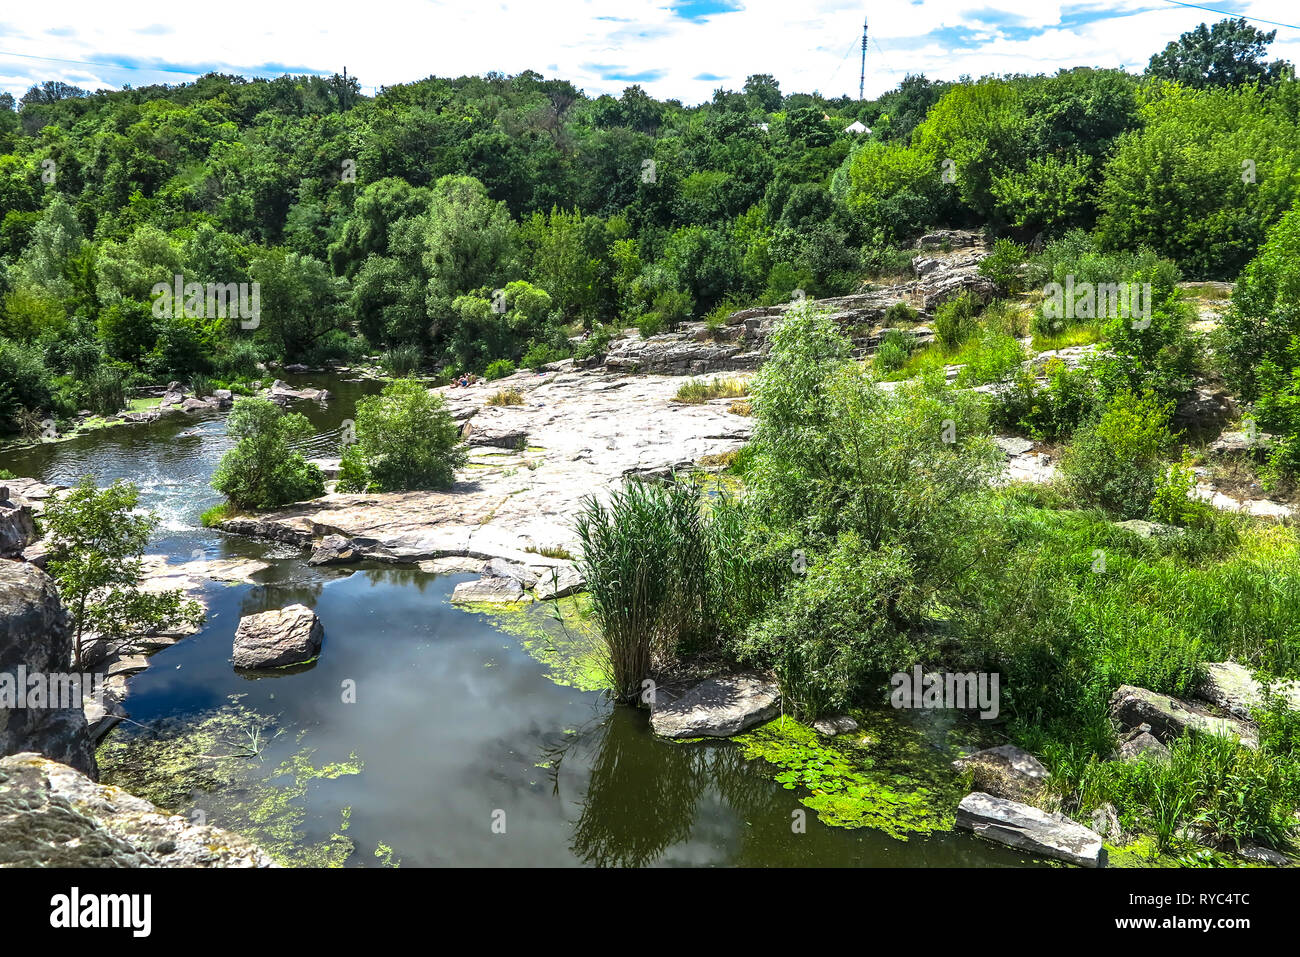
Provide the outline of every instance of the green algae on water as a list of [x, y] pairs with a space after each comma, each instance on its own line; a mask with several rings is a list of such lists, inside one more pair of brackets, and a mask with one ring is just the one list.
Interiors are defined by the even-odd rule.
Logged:
[[815, 811], [825, 825], [849, 828], [875, 828], [899, 840], [953, 828], [956, 807], [964, 793], [946, 755], [932, 747], [925, 734], [889, 713], [854, 714], [864, 726], [860, 731], [828, 739], [791, 717], [779, 717], [734, 738], [749, 759], [760, 758], [778, 768], [775, 780], [789, 790], [802, 789], [801, 803]]
[[584, 593], [562, 599], [527, 603], [470, 603], [455, 606], [465, 610], [487, 616], [498, 629], [519, 639], [524, 650], [548, 669], [550, 679], [557, 684], [585, 691], [601, 691], [610, 687], [605, 671], [603, 646], [590, 618], [590, 602]]
[[342, 866], [356, 848], [345, 834], [350, 822], [351, 807], [339, 808], [339, 827], [325, 840], [308, 839], [306, 795], [313, 783], [361, 773], [364, 764], [353, 754], [345, 761], [315, 763], [313, 747], [303, 745], [306, 730], [289, 737], [276, 729], [276, 718], [255, 712], [239, 703], [242, 695], [231, 695], [227, 705], [196, 714], [162, 719], [147, 727], [118, 727], [96, 751], [102, 781], [146, 799], [165, 810], [240, 833], [259, 844], [276, 862], [290, 866]]

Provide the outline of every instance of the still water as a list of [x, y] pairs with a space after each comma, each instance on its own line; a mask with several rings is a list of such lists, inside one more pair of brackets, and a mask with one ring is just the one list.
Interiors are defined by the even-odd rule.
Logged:
[[[310, 568], [299, 551], [229, 536], [201, 528], [201, 511], [220, 500], [207, 481], [229, 443], [221, 416], [198, 420], [178, 415], [157, 423], [115, 427], [57, 444], [0, 450], [0, 467], [49, 483], [70, 484], [89, 473], [102, 485], [129, 478], [161, 520], [150, 550], [177, 560], [247, 556], [272, 561], [255, 585], [207, 586], [208, 619], [201, 632], [155, 654], [148, 670], [130, 681], [129, 720], [110, 733], [99, 754], [105, 777], [188, 817], [248, 834], [286, 863], [361, 866], [515, 865], [992, 866], [1030, 863], [1009, 851], [951, 831], [899, 841], [877, 831], [824, 826], [810, 810], [803, 834], [791, 826], [801, 793], [774, 782], [772, 769], [729, 743], [673, 744], [652, 737], [644, 711], [613, 707], [601, 694], [558, 684], [544, 665], [486, 616], [459, 611], [448, 603], [454, 585], [473, 576], [435, 576], [410, 568], [365, 563], [348, 569]], [[237, 674], [229, 661], [239, 616], [294, 602], [314, 608], [326, 627], [322, 657], [304, 669], [259, 678]], [[310, 455], [335, 454], [339, 425], [373, 386], [317, 376], [301, 382], [330, 388], [335, 397], [325, 406], [298, 404], [319, 432], [303, 450]]]

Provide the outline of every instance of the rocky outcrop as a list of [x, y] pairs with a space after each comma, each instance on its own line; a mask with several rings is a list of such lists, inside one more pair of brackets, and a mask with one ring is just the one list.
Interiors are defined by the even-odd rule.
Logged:
[[534, 587], [534, 595], [536, 599], [543, 601], [566, 597], [584, 590], [587, 584], [586, 580], [576, 567], [568, 565], [553, 569], [544, 570]]
[[1110, 715], [1124, 731], [1146, 724], [1154, 737], [1165, 744], [1189, 731], [1230, 737], [1249, 748], [1259, 747], [1256, 731], [1244, 722], [1233, 718], [1215, 716], [1203, 707], [1145, 689], [1123, 684], [1111, 696]]
[[[1207, 662], [1202, 665], [1205, 677], [1197, 692], [1200, 697], [1227, 713], [1244, 720], [1252, 719], [1252, 710], [1264, 704], [1263, 685], [1253, 677], [1249, 669], [1235, 662]], [[1300, 710], [1300, 682], [1292, 680], [1274, 682], [1270, 690], [1284, 699], [1292, 710]]]
[[26, 548], [36, 540], [36, 532], [33, 509], [30, 503], [15, 492], [7, 485], [0, 485], [0, 559], [11, 559], [21, 557]]
[[[27, 563], [0, 562], [0, 754], [35, 751], [95, 777], [98, 773], [79, 697], [59, 708], [48, 693], [38, 706], [16, 706], [28, 703], [25, 689], [17, 688], [20, 677], [26, 684], [32, 675], [49, 691], [56, 676], [69, 677], [73, 658], [73, 643], [68, 616], [60, 601], [54, 582], [43, 572]], [[81, 692], [93, 690], [82, 681]]]
[[813, 722], [813, 728], [821, 735], [831, 737], [851, 733], [858, 730], [859, 726], [857, 721], [849, 715], [842, 714], [819, 718]]
[[1152, 734], [1150, 724], [1143, 723], [1127, 731], [1121, 738], [1119, 747], [1114, 757], [1119, 760], [1126, 761], [1150, 760], [1163, 761], [1169, 757], [1168, 748]]
[[530, 601], [532, 599], [519, 581], [513, 578], [495, 577], [485, 577], [471, 582], [463, 582], [456, 585], [451, 598], [452, 604], [470, 604], [479, 603], [510, 604]]
[[279, 405], [285, 405], [294, 401], [305, 401], [324, 402], [329, 400], [331, 394], [326, 389], [306, 388], [295, 389], [283, 380], [278, 379], [273, 381], [268, 393], [268, 397], [270, 401]]
[[0, 759], [0, 867], [58, 867], [83, 868], [142, 867], [276, 867], [267, 853], [239, 835], [210, 826], [194, 824], [114, 787], [99, 785], [77, 770], [34, 753], [25, 752]]
[[170, 382], [154, 412], [154, 416], [176, 412], [191, 414], [220, 412], [228, 409], [232, 406], [233, 398], [231, 391], [227, 389], [217, 389], [206, 395], [200, 396], [190, 391], [185, 390], [179, 382]]
[[312, 610], [301, 604], [293, 604], [281, 609], [245, 616], [240, 620], [234, 639], [233, 661], [236, 668], [248, 670], [272, 669], [307, 663], [319, 655], [323, 637], [323, 627], [318, 617]]
[[975, 790], [1015, 801], [1030, 802], [1038, 796], [1049, 776], [1047, 769], [1035, 756], [1013, 745], [1005, 744], [976, 752], [953, 762], [953, 766], [960, 771], [970, 771]]
[[655, 734], [668, 738], [728, 737], [780, 714], [780, 691], [775, 683], [755, 674], [737, 674], [706, 679], [687, 687], [658, 687], [651, 703], [651, 726]]
[[334, 534], [326, 536], [317, 542], [307, 563], [316, 566], [322, 565], [345, 564], [358, 561], [361, 557], [349, 539], [341, 535]]
[[972, 792], [961, 801], [956, 812], [956, 827], [971, 831], [979, 837], [1015, 848], [1037, 856], [1047, 857], [1083, 867], [1094, 868], [1105, 866], [1106, 858], [1103, 839], [1097, 833], [1058, 813], [1047, 812], [1034, 807], [981, 792]]

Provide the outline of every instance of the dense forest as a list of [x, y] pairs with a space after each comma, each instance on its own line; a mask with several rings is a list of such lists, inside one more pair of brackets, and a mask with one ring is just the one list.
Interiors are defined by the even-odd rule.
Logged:
[[[117, 411], [127, 386], [202, 376], [233, 385], [255, 374], [259, 359], [318, 363], [382, 352], [391, 372], [481, 370], [502, 358], [530, 366], [569, 355], [584, 332], [598, 351], [606, 326], [639, 325], [647, 334], [720, 309], [853, 292], [865, 277], [906, 267], [906, 246], [928, 226], [965, 224], [1038, 246], [1072, 229], [1084, 229], [1098, 251], [1151, 249], [1193, 278], [1234, 278], [1300, 194], [1300, 93], [1287, 64], [1264, 62], [1269, 39], [1239, 20], [1191, 32], [1153, 57], [1145, 75], [1081, 67], [1049, 76], [1003, 76], [948, 83], [913, 75], [873, 102], [782, 92], [773, 76], [760, 74], [696, 107], [655, 100], [638, 86], [598, 98], [536, 73], [427, 79], [362, 96], [355, 78], [303, 76], [266, 80], [211, 74], [192, 83], [93, 93], [51, 81], [0, 103], [0, 428], [28, 432], [45, 415]], [[177, 277], [188, 283], [258, 283], [261, 309], [255, 329], [181, 309], [161, 316], [150, 290]], [[858, 119], [871, 133], [845, 132]]]

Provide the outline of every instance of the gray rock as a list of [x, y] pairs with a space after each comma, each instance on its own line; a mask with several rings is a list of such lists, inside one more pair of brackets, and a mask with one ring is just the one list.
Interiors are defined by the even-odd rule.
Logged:
[[1044, 765], [1033, 755], [1011, 744], [1005, 744], [976, 752], [953, 762], [955, 769], [972, 771], [975, 790], [1012, 800], [1025, 801], [1032, 799], [1040, 792], [1049, 775]]
[[706, 679], [678, 693], [676, 688], [658, 687], [651, 705], [651, 725], [654, 733], [667, 738], [728, 737], [780, 714], [780, 691], [775, 683], [755, 674], [736, 674]]
[[[20, 671], [47, 676], [68, 675], [72, 669], [73, 641], [68, 615], [61, 603], [54, 583], [44, 572], [28, 564], [0, 560], [0, 677], [0, 681], [11, 682], [10, 691], [16, 694]], [[75, 701], [68, 707], [0, 707], [0, 755], [32, 750], [69, 765], [93, 777], [99, 776], [85, 715]]]
[[1143, 724], [1150, 725], [1152, 736], [1166, 744], [1189, 730], [1235, 738], [1241, 745], [1251, 748], [1259, 747], [1256, 732], [1242, 721], [1232, 718], [1214, 716], [1204, 709], [1172, 697], [1129, 685], [1121, 685], [1111, 697], [1110, 708], [1111, 717], [1125, 730], [1136, 728]]
[[1206, 385], [1196, 385], [1177, 400], [1173, 416], [1173, 424], [1181, 431], [1190, 431], [1204, 434], [1213, 430], [1217, 431], [1234, 418], [1237, 410], [1234, 400], [1227, 390]]
[[813, 728], [820, 734], [831, 737], [854, 732], [859, 728], [858, 722], [850, 716], [842, 714], [820, 718], [813, 722]]
[[1286, 855], [1276, 850], [1262, 846], [1246, 844], [1237, 849], [1238, 856], [1253, 861], [1281, 867], [1290, 866], [1292, 862]]
[[481, 573], [483, 578], [506, 578], [515, 580], [524, 588], [532, 587], [538, 581], [538, 576], [525, 565], [510, 562], [500, 558], [493, 558], [486, 562]]
[[236, 668], [254, 670], [284, 667], [308, 662], [319, 655], [323, 638], [323, 627], [318, 617], [312, 610], [301, 604], [293, 604], [281, 609], [245, 616], [240, 621], [235, 635], [233, 660]]
[[332, 534], [324, 537], [316, 545], [307, 563], [314, 566], [337, 564], [344, 564], [358, 561], [361, 557], [349, 539], [340, 535]]
[[1142, 723], [1123, 736], [1115, 757], [1120, 760], [1128, 761], [1147, 760], [1163, 761], [1169, 758], [1168, 748], [1153, 735], [1149, 724]]
[[1034, 807], [980, 792], [972, 792], [961, 801], [956, 812], [956, 827], [968, 830], [985, 839], [1010, 846], [1037, 856], [1047, 857], [1090, 868], [1105, 867], [1106, 859], [1103, 840], [1100, 835], [1060, 814], [1043, 811]]
[[0, 486], [0, 559], [20, 558], [24, 551], [37, 538], [32, 506], [27, 501], [11, 491], [8, 486]]
[[518, 581], [512, 578], [489, 577], [470, 582], [463, 582], [456, 585], [451, 598], [452, 604], [489, 603], [514, 603], [531, 601], [531, 598]]
[[[1224, 711], [1243, 720], [1250, 720], [1252, 709], [1263, 704], [1263, 686], [1255, 679], [1247, 668], [1235, 662], [1203, 662], [1205, 678], [1198, 689], [1198, 696]], [[1286, 699], [1292, 710], [1300, 710], [1300, 682], [1283, 680], [1275, 683], [1270, 690]]]
[[556, 569], [547, 569], [542, 571], [534, 588], [534, 595], [539, 600], [549, 600], [561, 598], [580, 592], [588, 586], [584, 576], [573, 566], [563, 566]]
[[112, 787], [100, 785], [76, 770], [28, 751], [0, 759], [0, 867], [275, 867], [274, 862], [264, 851], [241, 836], [214, 827], [194, 825], [181, 816], [167, 814], [149, 802]]
[[1254, 435], [1241, 431], [1224, 431], [1207, 447], [1210, 453], [1220, 455], [1236, 455], [1250, 453], [1271, 448], [1274, 443], [1275, 436], [1267, 433], [1258, 433]]

